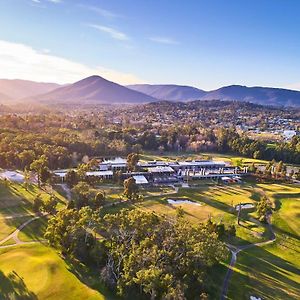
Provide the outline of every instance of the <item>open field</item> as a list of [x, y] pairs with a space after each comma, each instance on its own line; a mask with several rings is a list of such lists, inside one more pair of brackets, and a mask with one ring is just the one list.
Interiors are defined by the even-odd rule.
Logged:
[[[263, 299], [298, 299], [300, 279], [299, 262], [300, 245], [298, 228], [300, 227], [300, 188], [290, 184], [260, 184], [252, 182], [245, 182], [241, 184], [219, 185], [212, 182], [200, 182], [189, 188], [175, 188], [170, 186], [147, 188], [142, 188], [141, 193], [144, 197], [143, 201], [135, 204], [125, 203], [110, 206], [103, 209], [102, 214], [118, 212], [121, 208], [140, 209], [150, 211], [172, 217], [176, 216], [176, 208], [180, 206], [184, 212], [184, 217], [192, 223], [205, 222], [210, 218], [217, 223], [221, 221], [226, 225], [235, 224], [237, 230], [236, 237], [230, 240], [230, 244], [243, 245], [268, 240], [270, 235], [268, 227], [256, 220], [255, 209], [247, 209], [241, 213], [241, 225], [237, 227], [237, 214], [234, 207], [240, 203], [257, 203], [264, 194], [273, 202], [274, 210], [272, 220], [277, 239], [274, 244], [262, 247], [256, 247], [240, 252], [229, 286], [228, 299], [249, 299], [250, 295], [263, 297]], [[104, 296], [105, 291], [94, 274], [72, 269], [54, 250], [39, 243], [28, 245], [20, 245], [0, 250], [0, 271], [1, 281], [5, 283], [0, 286], [0, 294], [8, 295], [12, 287], [24, 295], [24, 299], [76, 299], [76, 297], [91, 299], [113, 299], [109, 296]], [[2, 185], [0, 191], [0, 238], [7, 236], [30, 217], [21, 214], [32, 214], [32, 201], [37, 193], [41, 193], [42, 197], [49, 197], [48, 193], [39, 189], [33, 185], [27, 192], [22, 185], [13, 183], [8, 186]], [[18, 235], [19, 239], [23, 242], [42, 240], [46, 226], [46, 217], [34, 221], [26, 226]], [[225, 275], [228, 261], [212, 271], [211, 278], [215, 278], [211, 283], [213, 291], [213, 299], [218, 299], [221, 291], [222, 281]], [[118, 202], [123, 192], [122, 188], [114, 185], [98, 185], [96, 189], [105, 191], [109, 203]], [[170, 199], [184, 199], [193, 201], [201, 205], [186, 204], [171, 205], [166, 201]], [[61, 201], [61, 206], [66, 201], [62, 193], [55, 192]], [[3, 246], [12, 244], [14, 240], [8, 240]], [[31, 274], [37, 274], [33, 279]], [[40, 283], [36, 278], [42, 278]]]
[[276, 242], [270, 245], [249, 249], [239, 254], [235, 271], [231, 279], [231, 283], [229, 287], [228, 299], [249, 299], [250, 295], [259, 296], [265, 299], [299, 299], [300, 291], [300, 237], [299, 233], [300, 219], [300, 188], [290, 185], [259, 185], [274, 202], [274, 210], [272, 218], [273, 229], [276, 235]]
[[56, 196], [60, 203], [65, 203], [66, 201], [64, 197], [60, 194], [53, 190], [46, 191], [39, 188], [34, 184], [30, 184], [27, 191], [22, 184], [11, 182], [5, 183], [0, 179], [0, 216], [12, 216], [16, 214], [32, 214], [32, 204], [35, 197], [36, 197], [39, 193], [42, 199], [46, 199], [50, 197], [50, 192]]
[[26, 216], [22, 217], [18, 217], [10, 219], [8, 219], [0, 218], [0, 241], [9, 235], [19, 226], [31, 218], [30, 216]]
[[44, 234], [46, 230], [47, 226], [47, 219], [46, 217], [42, 217], [40, 218], [35, 220], [29, 224], [20, 232], [18, 237], [19, 237], [20, 240], [26, 242], [30, 241], [43, 240], [44, 238]]
[[51, 299], [55, 300], [60, 299], [68, 300], [79, 299], [89, 299], [93, 300], [114, 299], [111, 297], [96, 290], [102, 288], [95, 274], [91, 274], [85, 273], [83, 268], [74, 269], [66, 262], [52, 249], [41, 244], [33, 244], [31, 245], [24, 245], [0, 250], [0, 295], [5, 299], [12, 299], [12, 295], [21, 295], [23, 296], [15, 299], [26, 299], [30, 300], [39, 299]]
[[176, 153], [172, 152], [167, 152], [163, 154], [153, 153], [148, 152], [140, 155], [141, 160], [147, 160], [168, 161], [166, 160], [175, 161], [181, 159], [191, 160], [204, 159], [208, 159], [219, 160], [227, 162], [230, 162], [234, 164], [239, 161], [241, 161], [246, 164], [255, 163], [267, 163], [267, 161], [263, 160], [243, 157], [229, 154], [209, 153], [204, 152], [195, 154], [196, 153], [185, 153], [183, 154], [179, 152]]

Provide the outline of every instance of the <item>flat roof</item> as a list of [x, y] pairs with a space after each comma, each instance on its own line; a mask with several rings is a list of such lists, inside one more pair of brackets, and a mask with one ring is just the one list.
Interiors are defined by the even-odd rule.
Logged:
[[155, 167], [149, 167], [148, 170], [150, 173], [159, 173], [170, 172], [174, 172], [174, 169], [168, 166], [157, 166]]
[[134, 175], [133, 177], [135, 180], [136, 184], [147, 184], [148, 182], [148, 181], [145, 176], [141, 175]]
[[113, 175], [113, 171], [109, 170], [105, 170], [103, 171], [92, 171], [86, 172], [86, 175], [89, 176], [109, 176]]
[[100, 163], [100, 165], [107, 164], [115, 165], [116, 164], [127, 164], [127, 160], [123, 158], [119, 157], [116, 157], [116, 158], [108, 160], [104, 160], [104, 161]]
[[181, 166], [204, 166], [217, 165], [215, 166], [222, 165], [226, 165], [225, 162], [219, 161], [180, 161], [177, 163]]

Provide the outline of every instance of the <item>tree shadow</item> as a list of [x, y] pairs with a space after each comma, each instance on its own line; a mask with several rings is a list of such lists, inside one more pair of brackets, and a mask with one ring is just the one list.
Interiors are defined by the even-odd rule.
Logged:
[[36, 300], [38, 299], [36, 295], [28, 289], [23, 279], [14, 271], [6, 275], [1, 271], [0, 272], [0, 299], [3, 300]]
[[251, 296], [261, 297], [263, 299], [296, 299], [300, 294], [300, 285], [294, 278], [300, 275], [300, 270], [292, 263], [272, 253], [261, 247], [255, 246], [239, 253], [238, 255], [236, 267], [238, 270], [234, 271], [231, 278], [229, 288], [228, 299], [247, 299]]
[[104, 299], [108, 299], [121, 300], [121, 298], [117, 297], [114, 292], [105, 287], [101, 280], [100, 272], [98, 271], [100, 270], [95, 267], [89, 266], [87, 266], [80, 262], [76, 260], [68, 259], [70, 258], [66, 258], [64, 259], [68, 267], [68, 271], [69, 271], [75, 275], [79, 280], [89, 287], [95, 290], [100, 292], [104, 297]]
[[[44, 239], [44, 234], [46, 230], [48, 222], [47, 217], [45, 216], [42, 217], [33, 221], [24, 228], [22, 229], [22, 233], [27, 236], [27, 237], [29, 240], [38, 241], [43, 241]], [[22, 241], [24, 239], [20, 238], [20, 234], [19, 237]]]

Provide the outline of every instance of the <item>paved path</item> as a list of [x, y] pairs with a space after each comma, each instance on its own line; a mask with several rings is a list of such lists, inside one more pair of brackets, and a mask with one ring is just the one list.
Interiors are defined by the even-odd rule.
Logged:
[[[5, 238], [0, 241], [0, 249], [5, 248], [12, 247], [17, 245], [26, 244], [30, 244], [39, 242], [42, 240], [35, 241], [31, 241], [25, 242], [20, 240], [18, 236], [18, 235], [22, 229], [32, 222], [40, 218], [42, 216], [36, 216], [28, 220], [22, 224], [12, 233]], [[12, 239], [16, 242], [14, 244], [8, 245], [3, 245], [3, 244], [11, 239]], [[48, 215], [46, 214], [42, 215], [44, 216]]]
[[4, 244], [7, 241], [11, 239], [11, 238], [15, 240], [15, 244], [18, 244], [23, 243], [19, 240], [18, 236], [19, 232], [26, 226], [30, 223], [39, 218], [41, 217], [39, 216], [37, 216], [33, 218], [28, 220], [22, 224], [12, 233], [5, 238], [0, 241], [0, 245]]
[[237, 256], [239, 252], [252, 248], [256, 246], [263, 246], [272, 243], [276, 240], [276, 238], [275, 234], [271, 225], [271, 215], [268, 215], [267, 218], [268, 226], [271, 233], [271, 238], [267, 241], [250, 244], [245, 245], [241, 246], [236, 246], [238, 247], [228, 244], [226, 245], [229, 249], [231, 253], [232, 254], [230, 263], [226, 274], [223, 282], [222, 291], [220, 299], [223, 300], [227, 299], [227, 295], [229, 283], [231, 277], [233, 272], [233, 269], [235, 265], [237, 260]]
[[68, 200], [71, 200], [72, 196], [71, 191], [67, 184], [59, 184], [65, 192]]

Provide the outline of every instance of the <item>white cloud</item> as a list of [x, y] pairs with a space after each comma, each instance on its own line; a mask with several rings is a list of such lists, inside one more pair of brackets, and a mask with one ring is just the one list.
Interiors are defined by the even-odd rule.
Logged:
[[[61, 0], [45, 0], [52, 3], [58, 4], [64, 2]], [[42, 3], [42, 1], [40, 0], [31, 0], [32, 2], [37, 3]]]
[[63, 58], [46, 53], [44, 50], [38, 51], [27, 45], [0, 40], [0, 78], [30, 80], [44, 82], [71, 83], [92, 75], [99, 75], [109, 80], [123, 84], [143, 83], [144, 81], [131, 74], [105, 68], [101, 66], [92, 67]]
[[129, 40], [129, 38], [126, 34], [115, 29], [107, 26], [105, 26], [94, 24], [88, 24], [86, 25], [92, 28], [96, 29], [100, 31], [108, 34], [114, 39], [124, 41]]
[[171, 38], [166, 37], [162, 37], [154, 36], [156, 37], [151, 37], [148, 39], [154, 42], [164, 44], [175, 45], [179, 44], [179, 42]]
[[62, 0], [46, 0], [49, 2], [59, 4], [57, 3], [62, 3]]
[[102, 8], [98, 6], [93, 6], [89, 5], [79, 4], [78, 6], [85, 9], [92, 11], [106, 18], [113, 19], [113, 18], [117, 18], [121, 17], [120, 15], [116, 14], [113, 12]]

